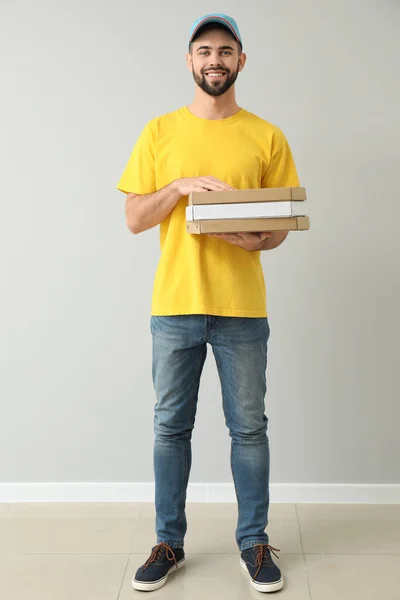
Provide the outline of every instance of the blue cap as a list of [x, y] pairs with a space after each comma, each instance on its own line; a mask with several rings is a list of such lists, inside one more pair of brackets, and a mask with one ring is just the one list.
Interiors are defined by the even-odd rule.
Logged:
[[237, 40], [242, 46], [242, 41], [237, 23], [235, 21], [232, 17], [224, 14], [209, 14], [197, 20], [192, 26], [189, 39], [189, 46], [197, 32], [198, 32], [200, 28], [209, 23], [218, 23], [226, 27], [234, 36]]

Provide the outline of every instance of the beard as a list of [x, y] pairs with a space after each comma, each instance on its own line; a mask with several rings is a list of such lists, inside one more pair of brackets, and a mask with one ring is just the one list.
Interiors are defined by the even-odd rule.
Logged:
[[[200, 75], [195, 72], [193, 67], [192, 70], [193, 77], [197, 85], [206, 93], [215, 97], [220, 96], [227, 92], [237, 79], [239, 71], [239, 62], [236, 71], [232, 72], [228, 69], [215, 69], [215, 71], [220, 71], [227, 74], [225, 75], [220, 82], [218, 78], [210, 79], [203, 70]], [[212, 71], [212, 69], [208, 69], [207, 71]]]

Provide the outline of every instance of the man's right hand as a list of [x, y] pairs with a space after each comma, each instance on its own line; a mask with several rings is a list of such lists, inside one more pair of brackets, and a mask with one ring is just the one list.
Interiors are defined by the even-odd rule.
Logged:
[[210, 177], [181, 178], [174, 181], [154, 193], [140, 195], [138, 194], [127, 194], [126, 215], [128, 226], [132, 233], [136, 234], [151, 228], [161, 223], [171, 212], [180, 200], [182, 196], [186, 196], [193, 192], [222, 191], [231, 191], [236, 189], [222, 181], [210, 176]]
[[236, 189], [226, 183], [211, 176], [207, 176], [205, 177], [182, 178], [175, 181], [176, 188], [181, 195], [182, 196], [186, 196], [193, 192], [222, 191], [232, 191]]

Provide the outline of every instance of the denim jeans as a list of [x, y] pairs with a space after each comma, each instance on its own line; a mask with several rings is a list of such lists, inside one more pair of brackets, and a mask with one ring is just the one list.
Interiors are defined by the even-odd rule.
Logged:
[[207, 343], [211, 346], [214, 354], [221, 384], [224, 416], [231, 440], [231, 467], [238, 506], [238, 519], [235, 536], [239, 549], [243, 550], [259, 543], [268, 543], [269, 539], [265, 531], [268, 521], [269, 497], [269, 442], [267, 434], [268, 419], [265, 413], [267, 346], [270, 331], [267, 318], [218, 317], [203, 315], [151, 317], [151, 329], [153, 340], [153, 380], [157, 398], [154, 417], [154, 464], [157, 543], [163, 542], [174, 548], [183, 547], [187, 526], [185, 509], [187, 489], [191, 466], [191, 438], [195, 420], [200, 379], [207, 352]]

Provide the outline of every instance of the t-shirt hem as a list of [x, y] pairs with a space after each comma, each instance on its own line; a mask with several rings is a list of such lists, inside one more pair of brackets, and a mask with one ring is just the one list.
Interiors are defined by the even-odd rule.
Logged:
[[168, 316], [191, 315], [198, 315], [198, 314], [214, 316], [237, 317], [260, 318], [268, 317], [268, 311], [264, 309], [256, 311], [242, 310], [232, 310], [212, 308], [202, 307], [196, 307], [192, 310], [185, 309], [163, 310], [158, 310], [152, 309], [151, 316]]

